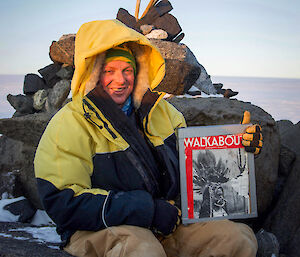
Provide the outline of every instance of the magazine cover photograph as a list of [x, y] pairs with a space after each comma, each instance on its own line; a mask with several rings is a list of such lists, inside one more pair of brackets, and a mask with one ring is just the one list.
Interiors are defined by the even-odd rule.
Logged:
[[[241, 142], [244, 125], [225, 125], [221, 126], [193, 127], [188, 130], [181, 129], [179, 140], [180, 161], [181, 183], [181, 192], [183, 215], [183, 223], [190, 223], [205, 220], [203, 219], [241, 218], [256, 217], [256, 211], [255, 181], [254, 174], [254, 160], [253, 155], [246, 152]], [[189, 134], [182, 137], [183, 132]]]

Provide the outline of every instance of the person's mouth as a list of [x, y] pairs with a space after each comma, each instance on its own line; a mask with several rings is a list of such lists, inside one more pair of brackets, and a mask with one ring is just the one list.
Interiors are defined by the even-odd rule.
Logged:
[[111, 90], [118, 92], [119, 92], [125, 89], [123, 88], [114, 88]]
[[116, 93], [121, 93], [126, 90], [126, 87], [121, 87], [119, 88], [111, 88], [112, 91]]

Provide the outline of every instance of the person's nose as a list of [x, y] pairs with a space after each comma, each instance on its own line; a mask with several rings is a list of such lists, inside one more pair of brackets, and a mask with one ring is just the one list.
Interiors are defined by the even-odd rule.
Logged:
[[126, 79], [122, 71], [117, 71], [116, 73], [115, 71], [115, 75], [114, 79], [116, 83], [123, 84], [125, 83]]

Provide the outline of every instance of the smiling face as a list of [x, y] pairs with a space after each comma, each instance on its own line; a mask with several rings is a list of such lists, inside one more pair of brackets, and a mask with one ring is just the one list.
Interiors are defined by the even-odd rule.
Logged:
[[115, 103], [122, 107], [125, 102], [133, 90], [134, 84], [134, 69], [128, 62], [117, 60], [106, 63], [100, 77], [101, 84], [103, 88], [111, 97]]

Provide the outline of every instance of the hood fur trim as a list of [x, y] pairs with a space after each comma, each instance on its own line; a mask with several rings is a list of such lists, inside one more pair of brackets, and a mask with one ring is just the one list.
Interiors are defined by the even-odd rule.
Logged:
[[91, 90], [95, 88], [99, 80], [102, 69], [105, 59], [105, 53], [100, 53], [102, 54], [97, 55], [90, 77], [88, 81], [85, 86], [85, 88], [84, 95], [88, 94]]

